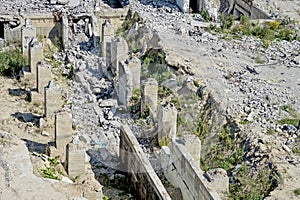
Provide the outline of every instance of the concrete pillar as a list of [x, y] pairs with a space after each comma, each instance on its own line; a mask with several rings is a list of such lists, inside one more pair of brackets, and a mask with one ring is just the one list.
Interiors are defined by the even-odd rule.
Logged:
[[68, 17], [66, 13], [64, 12], [62, 15], [62, 42], [63, 48], [66, 48], [68, 42], [69, 36], [68, 38], [69, 34], [68, 35], [69, 30]]
[[71, 179], [75, 179], [78, 176], [85, 173], [85, 150], [78, 144], [69, 143], [67, 146], [67, 168], [68, 174]]
[[72, 140], [72, 116], [70, 112], [66, 111], [62, 111], [55, 114], [55, 145], [57, 149], [61, 149], [61, 148], [65, 149], [68, 143], [70, 143]]
[[167, 103], [163, 105], [160, 108], [158, 116], [158, 139], [159, 143], [161, 140], [166, 140], [166, 142], [170, 142], [172, 138], [174, 138], [176, 137], [177, 125], [177, 110], [173, 104]]
[[44, 94], [44, 89], [49, 83], [52, 80], [51, 75], [51, 66], [43, 62], [41, 62], [37, 64], [37, 74], [36, 78], [37, 86], [37, 92], [41, 94]]
[[128, 65], [128, 66], [132, 74], [133, 78], [133, 88], [140, 88], [140, 83], [141, 67], [141, 63], [140, 59], [136, 57], [133, 57], [129, 60]]
[[143, 114], [149, 107], [150, 115], [154, 118], [156, 118], [157, 113], [157, 109], [158, 91], [158, 85], [157, 81], [153, 78], [149, 78], [147, 79], [142, 81], [141, 84], [141, 91], [142, 95], [141, 104], [141, 113], [143, 116]]
[[45, 106], [45, 114], [46, 118], [51, 118], [54, 114], [56, 112], [60, 109], [63, 103], [61, 97], [61, 89], [60, 87], [55, 85], [55, 83], [51, 82], [48, 87], [45, 88], [45, 100], [44, 98]]
[[99, 25], [98, 25], [99, 23], [97, 17], [94, 15], [92, 15], [91, 18], [92, 27], [93, 41], [93, 46], [94, 48], [99, 50], [100, 52], [100, 37], [99, 33], [100, 33]]
[[43, 48], [42, 43], [41, 43], [35, 38], [31, 41], [30, 46], [29, 53], [29, 57], [30, 73], [31, 71], [33, 78], [34, 76], [34, 82], [36, 82], [37, 76], [37, 64], [42, 61], [44, 57], [43, 54]]
[[106, 63], [109, 62], [110, 62], [111, 58], [110, 59], [111, 52], [110, 54], [111, 48], [111, 40], [113, 39], [114, 35], [114, 27], [109, 20], [105, 20], [105, 21], [102, 26], [102, 46], [101, 55], [106, 59]]
[[21, 30], [22, 46], [22, 52], [25, 57], [29, 58], [29, 45], [33, 38], [36, 38], [36, 29], [35, 27], [31, 25], [31, 23], [29, 19], [26, 19], [25, 21], [25, 25], [23, 26]]
[[119, 64], [119, 70], [118, 75], [119, 73], [118, 82], [118, 99], [120, 104], [125, 106], [127, 107], [132, 96], [133, 86], [133, 76], [125, 62], [121, 61]]
[[116, 74], [118, 71], [119, 66], [119, 62], [127, 59], [128, 57], [128, 46], [126, 40], [121, 37], [116, 37], [118, 38], [114, 38], [111, 43], [111, 63], [110, 63], [112, 70], [113, 75], [117, 75]]

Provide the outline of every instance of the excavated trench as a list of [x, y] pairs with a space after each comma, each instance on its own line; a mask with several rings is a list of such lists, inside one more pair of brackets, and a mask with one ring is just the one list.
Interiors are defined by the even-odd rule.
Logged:
[[[243, 179], [253, 182], [252, 188], [254, 192], [248, 191], [253, 198], [258, 198], [265, 197], [281, 183], [281, 177], [279, 173], [272, 163], [268, 155], [264, 155], [265, 163], [269, 163], [265, 167], [253, 162], [253, 155], [246, 152], [252, 148], [248, 138], [246, 138], [244, 133], [235, 119], [227, 115], [220, 106], [214, 99], [213, 95], [202, 81], [193, 79], [190, 74], [188, 67], [170, 64], [165, 59], [166, 53], [159, 43], [160, 39], [154, 34], [151, 36], [144, 34], [152, 31], [141, 28], [132, 37], [130, 28], [127, 30], [123, 30], [122, 36], [126, 39], [132, 52], [136, 52], [139, 55], [142, 62], [142, 73], [141, 77], [146, 78], [150, 77], [155, 78], [159, 83], [159, 104], [168, 101], [172, 102], [178, 109], [177, 132], [178, 136], [186, 134], [196, 134], [200, 139], [202, 144], [201, 153], [201, 169], [205, 171], [214, 168], [220, 167], [226, 170], [230, 179], [230, 192], [229, 197], [234, 198], [238, 197], [247, 198], [241, 192], [247, 185]], [[151, 158], [154, 157], [150, 155], [153, 151], [153, 149], [158, 147], [157, 139], [153, 138], [139, 139], [139, 141]], [[147, 118], [139, 122], [140, 129], [144, 130], [147, 126], [153, 129], [154, 124], [151, 124], [151, 119]], [[139, 119], [140, 113], [133, 113], [133, 119]], [[254, 185], [263, 180], [264, 186]], [[131, 22], [132, 18], [129, 18], [129, 22], [126, 27], [130, 27]], [[169, 82], [176, 82], [176, 87]], [[148, 46], [147, 52], [143, 47]], [[142, 27], [142, 22], [137, 22]], [[154, 158], [153, 166], [156, 163]], [[146, 41], [147, 35], [149, 39]]]

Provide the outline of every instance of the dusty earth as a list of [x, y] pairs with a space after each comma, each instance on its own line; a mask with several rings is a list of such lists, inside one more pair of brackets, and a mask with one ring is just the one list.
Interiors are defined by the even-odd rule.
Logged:
[[[83, 188], [81, 188], [75, 184], [70, 184], [66, 181], [58, 181], [51, 179], [42, 178], [37, 168], [38, 166], [42, 166], [44, 163], [41, 157], [35, 156], [37, 155], [45, 150], [46, 143], [47, 144], [54, 141], [54, 137], [53, 126], [46, 129], [50, 136], [45, 136], [41, 135], [41, 130], [32, 122], [25, 122], [20, 118], [15, 117], [16, 113], [23, 113], [21, 114], [31, 113], [37, 117], [40, 117], [43, 112], [43, 108], [32, 104], [25, 100], [26, 96], [20, 89], [25, 87], [21, 83], [16, 80], [3, 77], [0, 77], [1, 107], [0, 105], [0, 178], [0, 199], [9, 199], [13, 200], [22, 199], [26, 200], [39, 199], [81, 199]], [[33, 154], [34, 151], [38, 154]], [[10, 95], [14, 91], [16, 92]]]

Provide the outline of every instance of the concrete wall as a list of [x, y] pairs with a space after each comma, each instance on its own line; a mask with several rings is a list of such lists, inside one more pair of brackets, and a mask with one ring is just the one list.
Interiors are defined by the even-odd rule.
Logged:
[[38, 15], [26, 15], [25, 18], [27, 18], [31, 20], [31, 24], [36, 28], [36, 35], [42, 35], [51, 38], [57, 37], [61, 37], [62, 35], [62, 23], [60, 22], [56, 22], [54, 16], [51, 14], [42, 14]]
[[177, 141], [177, 139], [173, 139], [171, 145], [171, 150], [167, 147], [162, 148], [161, 158], [163, 170], [166, 177], [170, 183], [176, 187], [180, 187], [184, 200], [211, 200], [215, 200], [220, 199], [219, 195], [214, 191], [209, 190], [207, 186], [209, 184], [206, 180], [204, 176], [203, 177], [204, 172], [200, 169], [199, 164], [194, 161], [190, 153], [186, 149], [183, 144]]
[[153, 200], [161, 199], [168, 200], [172, 200], [158, 177], [155, 172], [139, 144], [137, 140], [127, 125], [122, 125], [120, 132], [120, 151], [121, 169], [127, 172], [131, 181], [131, 184], [137, 193], [138, 199]]
[[244, 0], [236, 0], [236, 4], [234, 8], [237, 12], [242, 13], [242, 14], [250, 16], [250, 19], [270, 19], [270, 17], [264, 12], [258, 8], [252, 5], [253, 6], [251, 6], [243, 1]]

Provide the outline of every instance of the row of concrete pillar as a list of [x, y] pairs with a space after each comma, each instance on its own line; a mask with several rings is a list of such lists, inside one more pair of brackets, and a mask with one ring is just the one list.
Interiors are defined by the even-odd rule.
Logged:
[[[56, 84], [52, 78], [52, 74], [51, 70], [52, 66], [44, 62], [43, 46], [42, 43], [37, 40], [35, 28], [28, 21], [22, 29], [22, 49], [23, 55], [29, 59], [29, 72], [24, 71], [24, 79], [33, 82], [35, 86], [34, 90], [31, 91], [31, 102], [37, 105], [44, 104], [44, 116], [49, 123], [54, 122], [55, 146], [48, 146], [47, 153], [50, 157], [58, 158], [64, 165], [67, 170], [68, 174], [72, 180], [86, 172], [86, 154], [84, 148], [79, 144], [72, 143], [73, 134], [72, 125], [72, 116], [70, 110], [63, 109], [62, 92], [61, 88]], [[89, 199], [101, 199], [102, 191], [100, 188], [99, 190], [86, 192], [85, 195]]]

